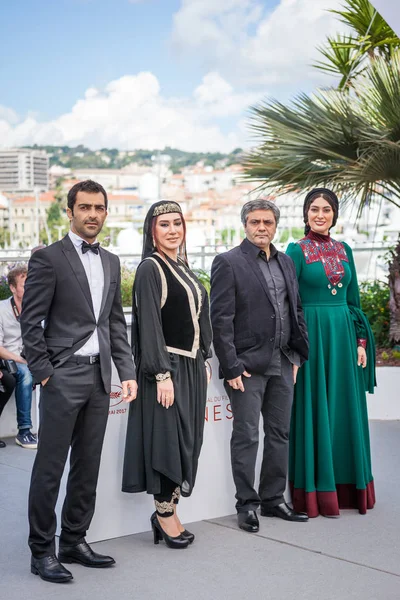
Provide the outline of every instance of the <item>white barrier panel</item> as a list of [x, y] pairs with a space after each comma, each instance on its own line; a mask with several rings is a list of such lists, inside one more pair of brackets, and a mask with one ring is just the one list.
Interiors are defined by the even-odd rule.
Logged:
[[[153, 497], [145, 493], [129, 494], [121, 492], [122, 470], [128, 411], [128, 406], [122, 402], [121, 388], [116, 371], [113, 368], [113, 382], [107, 428], [104, 443], [97, 493], [96, 511], [87, 538], [91, 542], [142, 532], [150, 529], [149, 517], [154, 510]], [[214, 357], [209, 363], [211, 374], [206, 409], [203, 449], [200, 456], [198, 476], [192, 496], [181, 500], [179, 507], [179, 513], [183, 522], [190, 522], [219, 517], [235, 513], [234, 487], [232, 478], [230, 460], [230, 441], [232, 422], [231, 407], [221, 380], [218, 379], [218, 362]], [[396, 404], [397, 412], [388, 408], [388, 414], [383, 414], [381, 398], [390, 390], [389, 396], [397, 399], [397, 395], [392, 393], [399, 383], [399, 368], [378, 368], [379, 384], [376, 395], [368, 396], [370, 418], [399, 418], [398, 401]], [[256, 482], [259, 473], [263, 443], [262, 423], [260, 423], [260, 443], [256, 471]], [[65, 476], [60, 490], [57, 514], [61, 515], [61, 508], [65, 495]]]
[[[212, 518], [235, 513], [235, 494], [230, 465], [230, 442], [232, 417], [229, 400], [224, 389], [222, 381], [218, 379], [218, 365], [215, 358], [208, 362], [211, 373], [211, 380], [209, 384], [203, 445], [196, 484], [192, 496], [181, 500], [179, 507], [179, 513], [182, 521], [189, 522]], [[122, 470], [128, 409], [127, 405], [122, 402], [121, 388], [114, 370], [112, 392], [110, 400], [110, 411], [103, 451], [97, 494], [96, 511], [87, 538], [91, 542], [150, 530], [149, 518], [154, 509], [153, 497], [145, 493], [137, 494], [129, 494], [121, 492]]]

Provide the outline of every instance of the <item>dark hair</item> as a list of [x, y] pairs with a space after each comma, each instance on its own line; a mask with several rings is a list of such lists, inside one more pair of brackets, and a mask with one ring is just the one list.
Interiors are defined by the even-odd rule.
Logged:
[[247, 218], [249, 213], [258, 210], [270, 210], [274, 215], [275, 221], [277, 226], [279, 224], [280, 216], [280, 211], [276, 203], [272, 201], [265, 198], [257, 198], [259, 199], [249, 201], [242, 206], [241, 213], [241, 220], [244, 227], [247, 223]]
[[77, 195], [80, 191], [94, 194], [99, 192], [103, 194], [105, 203], [105, 207], [107, 211], [108, 205], [108, 201], [107, 194], [104, 188], [98, 183], [94, 181], [89, 179], [77, 183], [69, 190], [67, 198], [67, 205], [72, 211], [75, 204]]
[[[156, 225], [159, 218], [165, 215], [160, 215], [156, 217], [153, 217], [152, 221], [151, 228], [152, 237], [154, 241], [154, 247], [157, 252], [161, 254], [164, 254], [160, 248], [159, 244], [159, 240], [157, 238], [156, 229]], [[184, 233], [182, 243], [178, 251], [178, 255], [186, 262], [185, 252], [186, 234], [186, 223], [182, 213], [180, 213], [180, 217], [182, 221], [183, 233]]]
[[17, 278], [21, 276], [21, 275], [25, 275], [26, 276], [28, 272], [28, 268], [25, 264], [21, 264], [14, 267], [8, 272], [7, 279], [8, 285], [16, 287], [17, 283]]
[[339, 203], [338, 199], [336, 195], [333, 191], [326, 188], [315, 188], [308, 193], [305, 198], [303, 206], [303, 218], [305, 225], [304, 232], [306, 236], [310, 231], [310, 227], [308, 224], [308, 213], [311, 205], [316, 199], [321, 197], [331, 205], [334, 214], [331, 228], [336, 224], [338, 217], [339, 207]]

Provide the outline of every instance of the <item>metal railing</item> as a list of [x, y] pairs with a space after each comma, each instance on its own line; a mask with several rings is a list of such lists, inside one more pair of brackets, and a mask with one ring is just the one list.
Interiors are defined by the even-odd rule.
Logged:
[[[385, 255], [391, 246], [391, 243], [369, 243], [354, 245], [353, 250], [354, 258], [356, 263], [359, 279], [366, 280], [382, 279], [386, 276], [388, 267]], [[194, 268], [209, 271], [213, 260], [216, 254], [230, 250], [232, 246], [222, 244], [215, 246], [198, 246], [195, 251], [188, 251], [190, 265]], [[17, 263], [28, 262], [31, 254], [30, 250], [10, 250], [0, 250], [0, 275], [5, 273], [9, 269], [9, 265], [13, 265]], [[138, 253], [120, 253], [114, 248], [108, 249], [119, 256], [121, 263], [125, 265], [129, 268], [135, 268], [139, 263], [142, 256]], [[280, 250], [285, 251], [287, 243], [277, 243], [276, 245]]]

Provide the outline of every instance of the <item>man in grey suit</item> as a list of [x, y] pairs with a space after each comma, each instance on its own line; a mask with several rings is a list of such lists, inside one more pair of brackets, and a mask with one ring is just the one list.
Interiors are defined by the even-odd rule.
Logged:
[[[30, 546], [32, 554], [31, 571], [47, 581], [58, 583], [72, 580], [72, 575], [61, 563], [78, 563], [90, 567], [107, 567], [115, 563], [113, 558], [95, 553], [84, 540], [94, 512], [97, 481], [102, 447], [108, 415], [111, 384], [111, 357], [115, 364], [122, 384], [124, 401], [130, 402], [137, 396], [136, 376], [121, 302], [120, 281], [120, 265], [118, 257], [101, 248], [96, 240], [107, 216], [107, 194], [101, 185], [89, 180], [75, 184], [69, 192], [67, 212], [72, 229], [64, 239], [34, 253], [30, 259], [21, 317], [21, 324], [25, 356], [36, 383], [41, 383], [39, 439], [36, 459], [33, 467], [29, 497]], [[65, 463], [70, 447], [71, 453], [66, 497], [63, 505], [58, 559], [55, 554], [56, 515], [55, 508]]]
[[[246, 238], [239, 246], [214, 258], [211, 274], [211, 315], [215, 350], [231, 403], [234, 420], [231, 442], [231, 462], [236, 491], [239, 528], [249, 532], [258, 532], [259, 524], [256, 509], [261, 505], [261, 516], [278, 517], [291, 521], [307, 521], [307, 515], [296, 513], [284, 500], [287, 472], [289, 427], [294, 384], [298, 367], [308, 358], [308, 338], [298, 291], [295, 267], [291, 259], [272, 245], [280, 214], [276, 203], [263, 199], [247, 202], [243, 207], [241, 216]], [[259, 491], [254, 490], [255, 466], [259, 441], [260, 413], [263, 417], [264, 429], [264, 446]]]

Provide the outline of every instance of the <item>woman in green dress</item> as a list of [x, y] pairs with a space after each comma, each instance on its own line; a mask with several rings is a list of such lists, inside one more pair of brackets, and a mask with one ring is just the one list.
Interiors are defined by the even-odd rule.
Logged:
[[324, 188], [316, 188], [306, 196], [303, 208], [306, 236], [301, 240], [288, 246], [287, 253], [295, 263], [300, 293], [309, 335], [309, 360], [298, 371], [291, 423], [289, 478], [291, 486], [294, 509], [314, 518], [320, 514], [329, 517], [339, 516], [341, 508], [357, 508], [362, 515], [375, 504], [375, 496], [371, 465], [366, 391], [372, 393], [375, 385], [375, 349], [373, 337], [367, 318], [361, 310], [358, 283], [352, 252], [349, 246], [330, 238], [329, 230], [337, 221], [339, 204], [335, 193]]

